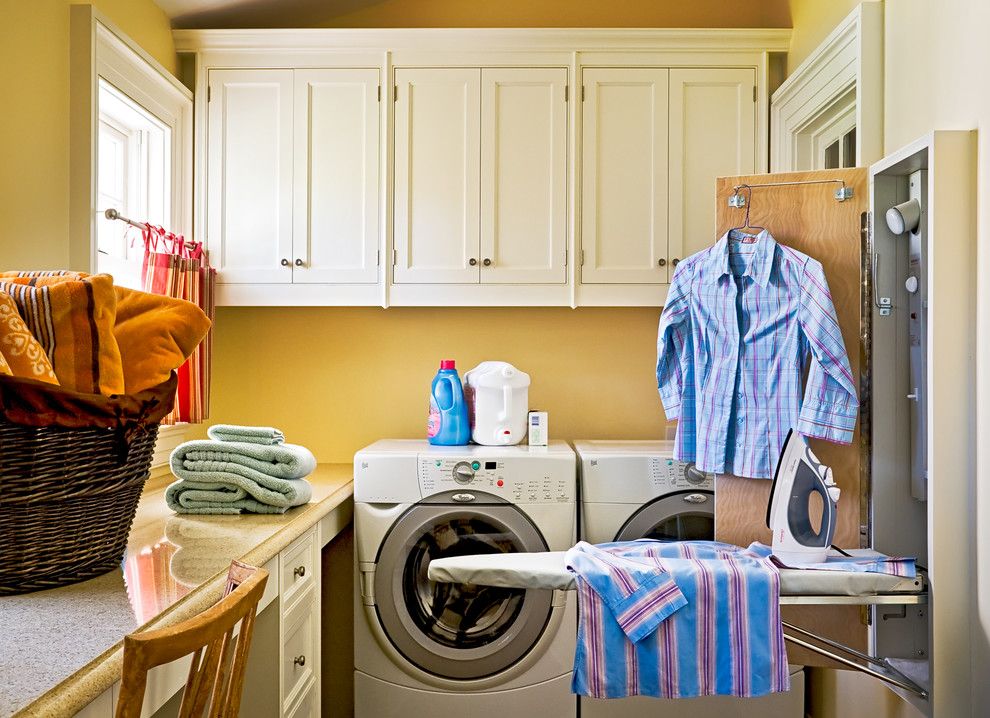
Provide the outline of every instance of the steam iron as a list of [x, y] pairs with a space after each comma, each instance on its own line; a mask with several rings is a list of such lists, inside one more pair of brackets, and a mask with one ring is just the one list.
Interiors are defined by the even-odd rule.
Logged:
[[[808, 446], [803, 436], [792, 429], [787, 436], [774, 475], [766, 521], [772, 532], [772, 552], [784, 565], [795, 566], [825, 562], [835, 531], [837, 515], [836, 508], [841, 489], [834, 482], [831, 468], [822, 464]], [[816, 491], [822, 498], [822, 519], [817, 533], [811, 522], [809, 499]]]

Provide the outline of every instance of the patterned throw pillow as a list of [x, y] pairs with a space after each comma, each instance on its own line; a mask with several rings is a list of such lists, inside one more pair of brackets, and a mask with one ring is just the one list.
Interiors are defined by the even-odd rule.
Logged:
[[0, 292], [0, 373], [55, 384], [59, 383], [47, 354], [28, 328], [21, 316], [12, 297]]
[[51, 361], [55, 374], [63, 387], [83, 393], [122, 394], [124, 390], [123, 370], [119, 348], [113, 332], [116, 315], [116, 298], [111, 275], [84, 276], [74, 273], [18, 273], [22, 276], [0, 277], [0, 291], [13, 297], [20, 315]]

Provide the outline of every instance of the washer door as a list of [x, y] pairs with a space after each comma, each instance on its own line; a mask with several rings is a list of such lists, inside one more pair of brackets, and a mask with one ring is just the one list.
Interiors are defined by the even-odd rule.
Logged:
[[515, 505], [493, 503], [462, 506], [418, 504], [410, 508], [392, 527], [380, 549], [375, 574], [376, 609], [384, 631], [397, 650], [418, 669], [446, 678], [462, 680], [482, 678], [503, 671], [524, 657], [538, 641], [550, 617], [553, 592], [431, 582], [427, 576], [428, 564], [434, 559], [475, 554], [547, 551], [548, 547], [533, 523]]
[[643, 506], [627, 520], [615, 537], [614, 541], [628, 541], [645, 538], [667, 541], [688, 540], [713, 540], [715, 535], [714, 526], [714, 493], [709, 491], [686, 491], [663, 496]]

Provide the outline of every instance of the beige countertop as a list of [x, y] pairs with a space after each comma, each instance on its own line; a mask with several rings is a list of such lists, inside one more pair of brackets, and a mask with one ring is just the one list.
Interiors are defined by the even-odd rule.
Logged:
[[351, 464], [321, 464], [309, 479], [313, 486], [312, 502], [279, 515], [177, 515], [165, 506], [164, 489], [173, 479], [169, 474], [149, 480], [141, 499], [121, 568], [95, 579], [56, 589], [0, 598], [0, 716], [70, 716], [111, 687], [120, 677], [123, 636], [140, 628], [160, 628], [194, 616], [220, 598], [228, 564], [236, 558], [259, 567], [338, 506], [353, 498]]

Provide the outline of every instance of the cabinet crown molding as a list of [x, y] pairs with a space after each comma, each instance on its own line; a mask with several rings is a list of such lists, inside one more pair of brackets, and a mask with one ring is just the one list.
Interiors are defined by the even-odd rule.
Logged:
[[765, 52], [788, 52], [792, 30], [788, 28], [536, 28], [402, 28], [398, 29], [247, 29], [175, 30], [173, 36], [177, 53], [216, 50], [269, 52], [311, 50], [354, 50], [359, 49], [420, 50], [426, 47], [439, 51], [488, 50], [565, 51], [652, 50], [726, 52], [754, 51]]

